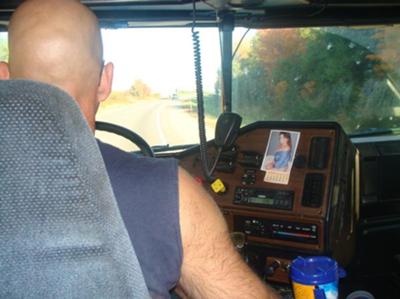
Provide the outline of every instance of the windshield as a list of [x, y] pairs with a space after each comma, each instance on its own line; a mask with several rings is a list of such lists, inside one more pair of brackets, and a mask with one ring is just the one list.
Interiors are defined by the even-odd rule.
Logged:
[[[372, 27], [333, 27], [249, 30], [242, 28], [235, 28], [233, 37], [235, 53], [233, 61], [233, 110], [243, 116], [244, 125], [261, 120], [284, 120], [289, 121], [330, 120], [339, 122], [347, 133], [370, 132], [400, 127], [400, 26], [376, 26]], [[190, 145], [199, 143], [191, 28], [126, 28], [102, 30], [104, 46], [104, 60], [113, 62], [115, 66], [113, 91], [108, 100], [100, 105], [97, 119], [123, 126], [139, 134], [152, 146]], [[207, 139], [213, 138], [216, 118], [221, 111], [221, 86], [219, 33], [217, 28], [200, 28], [203, 83], [205, 102]], [[129, 141], [110, 133], [97, 132], [96, 137], [129, 151], [138, 149]], [[6, 33], [0, 33], [0, 60], [7, 60]]]
[[[398, 128], [400, 123], [400, 26], [381, 26], [356, 28], [342, 27], [249, 30], [234, 58], [233, 87], [233, 109], [242, 115], [246, 124], [259, 120], [330, 120], [339, 122], [347, 133], [371, 132], [388, 128]], [[242, 33], [238, 32], [235, 37], [239, 39]]]
[[[192, 40], [190, 28], [163, 28], [158, 29], [129, 29], [107, 30], [102, 31], [103, 36], [105, 61], [111, 61], [115, 64], [114, 90], [109, 99], [101, 105], [97, 116], [97, 120], [109, 122], [123, 126], [132, 130], [141, 136], [152, 146], [170, 146], [198, 144], [199, 140], [197, 114]], [[220, 112], [218, 77], [218, 71], [220, 67], [220, 53], [218, 29], [214, 28], [200, 29], [202, 45], [201, 53], [204, 58], [202, 62], [204, 97], [207, 112], [206, 121], [206, 129], [208, 140], [213, 138], [216, 118]], [[112, 144], [117, 144], [125, 150], [134, 150], [135, 148], [130, 142], [110, 133], [97, 132], [98, 137]]]

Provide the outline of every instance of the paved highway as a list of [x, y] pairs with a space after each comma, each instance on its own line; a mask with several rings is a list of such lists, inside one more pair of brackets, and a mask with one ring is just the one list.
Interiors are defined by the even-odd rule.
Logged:
[[[100, 107], [97, 120], [105, 121], [119, 125], [129, 129], [135, 132], [145, 139], [151, 146], [158, 145], [173, 145], [199, 143], [198, 130], [198, 126], [196, 114], [190, 113], [182, 108], [179, 101], [163, 100], [143, 100], [132, 103], [122, 105], [118, 104], [114, 104], [104, 107]], [[128, 151], [137, 150], [130, 141], [116, 135], [105, 132], [96, 132], [96, 136], [102, 140]], [[208, 120], [206, 128], [208, 139], [213, 138], [215, 122]]]

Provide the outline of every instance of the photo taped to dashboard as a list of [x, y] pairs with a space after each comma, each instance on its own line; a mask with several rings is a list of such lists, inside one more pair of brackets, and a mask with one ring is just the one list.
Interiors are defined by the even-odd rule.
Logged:
[[265, 171], [266, 173], [264, 180], [266, 182], [278, 184], [288, 184], [293, 163], [300, 137], [300, 132], [281, 130], [271, 130], [266, 149], [261, 167], [261, 170]]

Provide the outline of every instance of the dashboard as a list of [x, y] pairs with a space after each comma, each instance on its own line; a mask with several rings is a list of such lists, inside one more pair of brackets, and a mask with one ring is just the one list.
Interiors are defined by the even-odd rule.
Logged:
[[[203, 182], [204, 186], [221, 209], [238, 249], [251, 267], [267, 280], [284, 283], [288, 282], [288, 269], [292, 260], [298, 256], [317, 255], [328, 255], [334, 257], [342, 266], [346, 266], [354, 256], [355, 242], [355, 225], [359, 216], [359, 155], [357, 150], [339, 125], [333, 122], [257, 122], [241, 129], [234, 146], [223, 151], [216, 167], [214, 177], [220, 179], [225, 187], [224, 192], [214, 192], [208, 183]], [[179, 164], [200, 182], [203, 176], [198, 147], [182, 153]], [[211, 160], [217, 155], [212, 140], [208, 145], [208, 155]]]

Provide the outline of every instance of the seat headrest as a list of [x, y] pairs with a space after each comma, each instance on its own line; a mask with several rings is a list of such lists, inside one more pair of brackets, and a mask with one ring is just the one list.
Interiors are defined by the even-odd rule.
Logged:
[[148, 293], [137, 258], [120, 215], [97, 143], [77, 104], [68, 94], [57, 88], [46, 84], [22, 80], [0, 81], [0, 288], [0, 298], [149, 298]]

